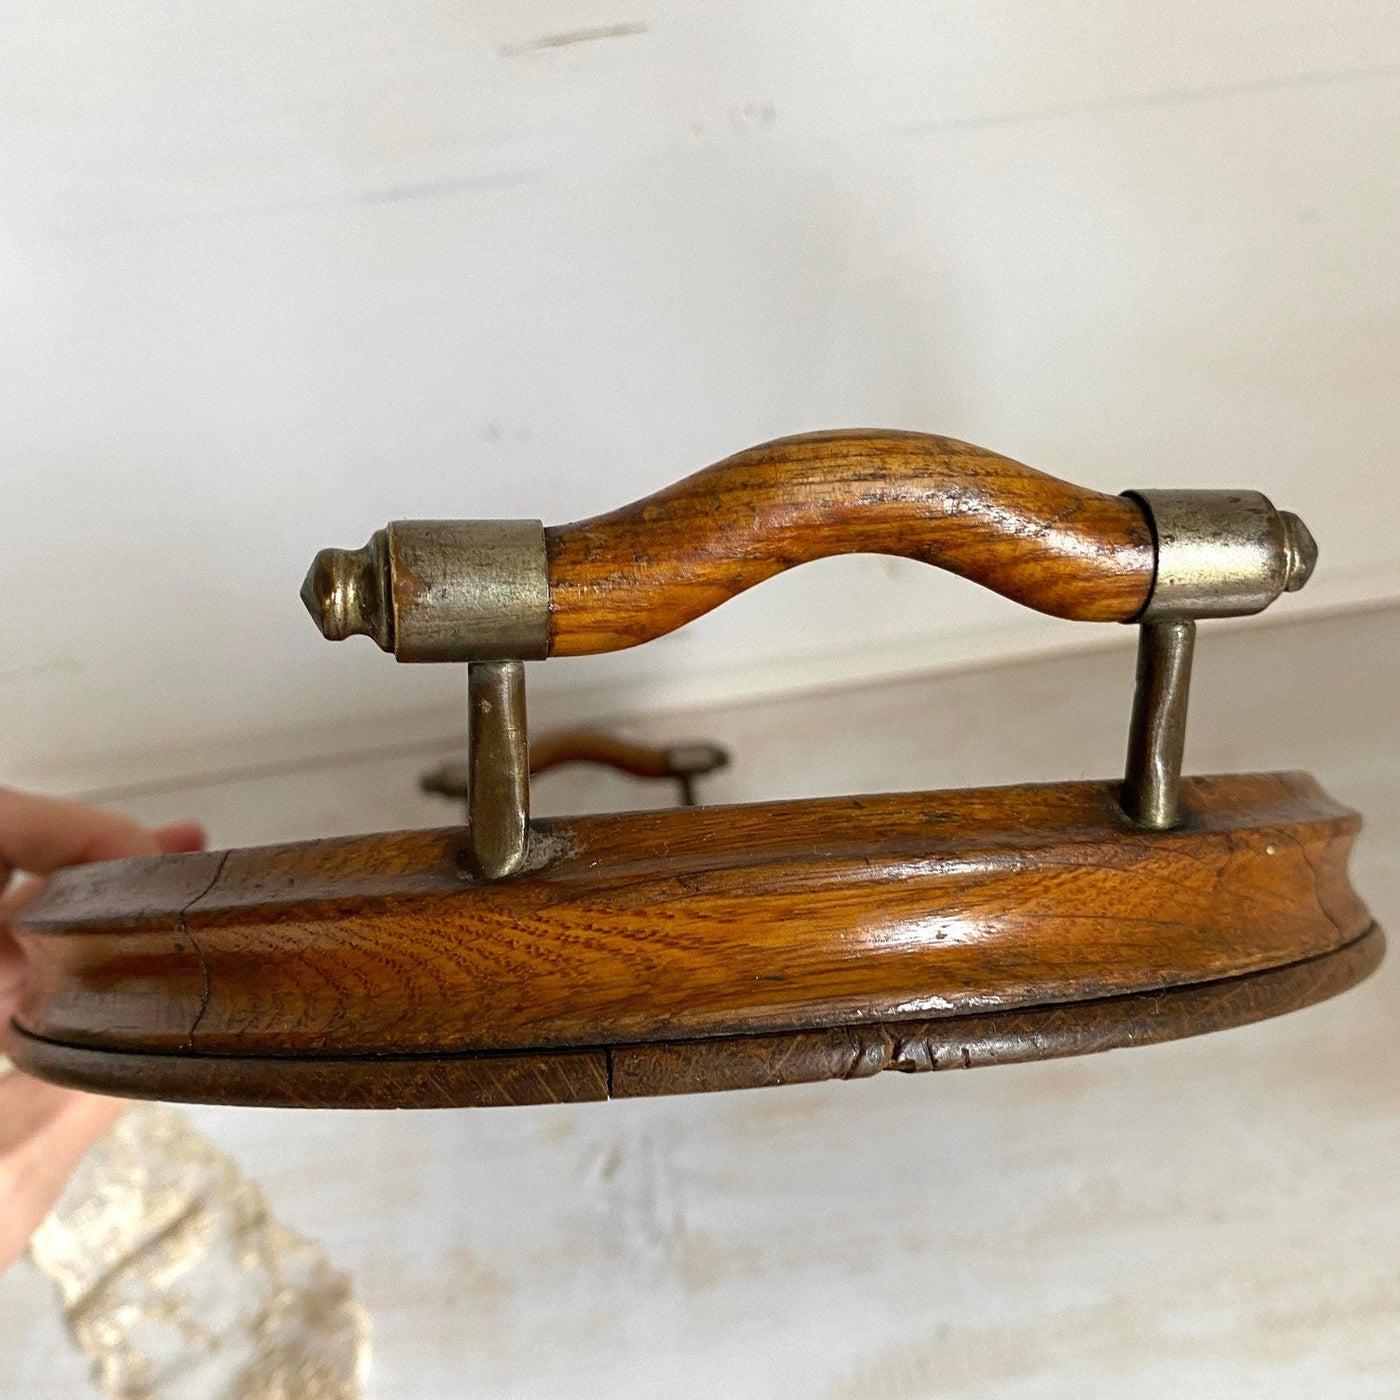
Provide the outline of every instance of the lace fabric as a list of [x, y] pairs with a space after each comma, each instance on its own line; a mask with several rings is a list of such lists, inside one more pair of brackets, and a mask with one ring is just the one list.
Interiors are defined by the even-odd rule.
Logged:
[[35, 1263], [56, 1283], [71, 1333], [90, 1359], [101, 1391], [115, 1400], [360, 1400], [369, 1356], [369, 1325], [346, 1274], [333, 1268], [321, 1247], [276, 1221], [261, 1190], [171, 1107], [144, 1104], [133, 1107], [89, 1152], [30, 1246]]

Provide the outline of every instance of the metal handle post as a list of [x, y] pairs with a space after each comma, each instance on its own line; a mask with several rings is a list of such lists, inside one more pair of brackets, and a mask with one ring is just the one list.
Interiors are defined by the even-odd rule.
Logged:
[[472, 662], [468, 668], [469, 748], [468, 830], [469, 854], [473, 873], [479, 878], [492, 881], [515, 873], [525, 861], [529, 840], [529, 770], [524, 671], [521, 661]]
[[1144, 623], [1140, 626], [1135, 689], [1122, 805], [1130, 819], [1145, 827], [1162, 830], [1176, 825], [1177, 819], [1196, 622], [1188, 618]]

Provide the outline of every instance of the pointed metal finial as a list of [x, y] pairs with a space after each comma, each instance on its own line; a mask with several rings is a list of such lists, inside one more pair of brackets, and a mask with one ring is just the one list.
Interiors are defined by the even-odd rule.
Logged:
[[1293, 512], [1285, 511], [1279, 514], [1284, 527], [1286, 564], [1285, 591], [1292, 592], [1300, 590], [1311, 577], [1318, 559], [1318, 548], [1315, 538], [1300, 517]]
[[385, 652], [394, 650], [392, 612], [388, 600], [388, 582], [383, 531], [379, 531], [360, 549], [325, 548], [316, 555], [299, 593], [312, 618], [325, 638], [338, 641], [354, 635], [369, 635]]

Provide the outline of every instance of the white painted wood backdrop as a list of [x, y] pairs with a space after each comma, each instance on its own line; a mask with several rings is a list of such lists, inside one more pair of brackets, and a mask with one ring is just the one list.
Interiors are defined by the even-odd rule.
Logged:
[[[531, 3], [239, 0], [214, 7], [144, 0], [70, 7], [14, 0], [0, 18], [0, 777], [74, 790], [119, 786], [453, 733], [460, 676], [435, 668], [398, 668], [363, 643], [328, 647], [302, 615], [295, 588], [317, 546], [357, 543], [392, 516], [537, 514], [554, 523], [613, 506], [756, 440], [826, 425], [890, 425], [949, 432], [1101, 488], [1177, 483], [1258, 485], [1307, 516], [1323, 541], [1324, 567], [1301, 605], [1319, 607], [1400, 593], [1400, 557], [1392, 515], [1400, 293], [1400, 10], [1362, 0], [1036, 6], [1022, 0]], [[1083, 635], [912, 564], [843, 559], [782, 578], [672, 639], [626, 657], [535, 668], [536, 708], [611, 710], [702, 701], [1069, 643]]]

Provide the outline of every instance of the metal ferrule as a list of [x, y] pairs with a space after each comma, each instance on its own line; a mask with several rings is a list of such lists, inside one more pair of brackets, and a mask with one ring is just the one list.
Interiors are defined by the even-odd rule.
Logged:
[[543, 524], [537, 520], [472, 520], [464, 521], [395, 521], [358, 550], [324, 549], [316, 557], [301, 594], [323, 634], [333, 640], [365, 634], [402, 662], [458, 662], [542, 659], [547, 655], [549, 640], [549, 576]]
[[1317, 545], [1304, 523], [1291, 512], [1279, 512], [1264, 495], [1250, 490], [1136, 490], [1123, 493], [1141, 505], [1151, 524], [1156, 552], [1156, 570], [1152, 593], [1139, 621], [1238, 616], [1261, 612], [1283, 592], [1300, 589], [1311, 574], [1317, 560]]

